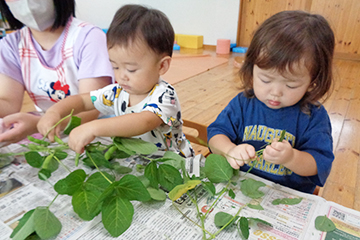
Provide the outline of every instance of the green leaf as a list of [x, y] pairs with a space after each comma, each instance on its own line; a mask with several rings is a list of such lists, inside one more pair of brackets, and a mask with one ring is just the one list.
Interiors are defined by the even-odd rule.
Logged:
[[60, 160], [62, 160], [66, 158], [67, 158], [68, 154], [68, 153], [61, 151], [56, 151], [54, 155], [56, 157]]
[[22, 240], [29, 236], [30, 235], [35, 231], [34, 224], [34, 218], [33, 214], [35, 210], [36, 209], [33, 209], [24, 214], [24, 215], [19, 221], [18, 225], [15, 228], [10, 236], [10, 238], [13, 238], [13, 240]]
[[41, 169], [38, 173], [38, 176], [40, 180], [46, 180], [51, 177], [51, 172], [49, 170], [45, 169]]
[[233, 215], [223, 212], [217, 212], [214, 219], [214, 223], [216, 227], [221, 228], [227, 224], [228, 224], [226, 228], [225, 226], [225, 229], [229, 227], [237, 218], [234, 218], [231, 223], [229, 223], [233, 217]]
[[28, 151], [30, 152], [26, 152], [25, 155], [24, 154], [26, 160], [29, 165], [35, 168], [41, 168], [42, 164], [43, 166], [44, 159], [38, 152], [32, 151]]
[[[99, 173], [101, 172], [97, 172], [93, 174], [87, 179], [87, 180], [84, 185], [84, 188], [87, 190], [94, 190], [102, 192], [105, 191], [106, 188], [112, 184], [107, 180], [108, 179], [112, 182], [116, 181], [115, 180], [114, 176], [110, 175], [109, 173], [105, 172]], [[107, 179], [104, 178], [104, 176], [107, 178]]]
[[302, 200], [304, 198], [299, 197], [301, 198], [288, 198], [276, 199], [272, 201], [272, 204], [275, 205], [283, 204], [286, 205], [294, 205], [299, 204]]
[[238, 225], [240, 228], [241, 232], [245, 239], [248, 239], [249, 237], [249, 226], [248, 219], [245, 217], [241, 217], [239, 221]]
[[55, 215], [46, 207], [37, 207], [33, 213], [34, 217], [34, 227], [37, 234], [41, 239], [48, 239], [56, 236], [60, 233], [62, 226], [61, 222], [57, 219]]
[[258, 210], [264, 210], [264, 208], [259, 204], [254, 205], [252, 204], [250, 204], [246, 205], [250, 208]]
[[158, 186], [159, 183], [158, 178], [158, 171], [157, 164], [154, 162], [150, 162], [145, 168], [145, 170], [144, 175], [148, 178], [150, 182], [150, 186], [156, 189], [160, 188]]
[[260, 181], [257, 181], [253, 179], [250, 178], [245, 180], [241, 183], [241, 191], [244, 195], [254, 199], [264, 196], [264, 193], [258, 190], [258, 188], [266, 186], [266, 184]]
[[111, 166], [116, 172], [116, 173], [120, 174], [124, 174], [131, 173], [132, 172], [132, 168], [126, 167], [119, 164], [121, 163], [117, 162], [113, 162], [112, 164], [111, 162]]
[[78, 214], [80, 218], [87, 221], [92, 220], [95, 216], [99, 214], [101, 206], [98, 203], [101, 195], [102, 195], [100, 191], [91, 191], [84, 189], [79, 189], [78, 191], [74, 193], [72, 199], [72, 203], [74, 211]]
[[264, 220], [257, 218], [255, 218], [249, 217], [248, 220], [251, 221], [259, 222], [265, 225], [272, 227], [272, 224]]
[[155, 160], [156, 161], [164, 162], [164, 163], [172, 166], [177, 169], [181, 169], [181, 163], [185, 161], [185, 159], [176, 153], [171, 151], [166, 151], [163, 157]]
[[79, 169], [72, 172], [66, 177], [65, 178], [60, 180], [54, 185], [54, 189], [57, 193], [62, 194], [66, 194], [71, 196], [81, 187], [83, 183], [86, 178], [86, 174], [84, 170], [80, 169]]
[[120, 236], [123, 233], [130, 227], [134, 213], [134, 208], [130, 201], [126, 199], [119, 197], [114, 196], [112, 197], [108, 197], [104, 202], [102, 206], [102, 222], [105, 228], [110, 234], [111, 236], [116, 237]]
[[138, 176], [137, 176], [139, 180], [143, 183], [143, 184], [147, 189], [150, 185], [150, 182], [148, 178], [146, 176], [142, 175]]
[[103, 191], [98, 199], [94, 205], [94, 209], [90, 210], [93, 211], [95, 211], [97, 206], [99, 205], [101, 206], [104, 200], [109, 197], [112, 196], [115, 191], [115, 186], [117, 183], [118, 182], [114, 182], [110, 185]]
[[152, 143], [136, 138], [118, 138], [117, 142], [121, 143], [121, 145], [127, 149], [136, 153], [137, 154], [139, 154], [148, 155], [157, 151], [158, 151], [158, 149], [156, 145]]
[[116, 189], [121, 197], [130, 200], [145, 201], [149, 201], [151, 198], [149, 193], [145, 187], [140, 180], [136, 176], [132, 175], [126, 175], [120, 179], [115, 186]]
[[35, 233], [37, 232], [34, 232], [24, 240], [41, 240], [41, 238]]
[[323, 216], [318, 216], [315, 220], [315, 228], [320, 231], [326, 232], [330, 232], [335, 230], [336, 228], [335, 224], [325, 215]]
[[213, 183], [211, 182], [206, 182], [202, 181], [202, 185], [204, 188], [211, 196], [215, 196], [216, 192], [216, 189]]
[[98, 150], [93, 150], [95, 151], [86, 151], [86, 155], [87, 157], [83, 160], [87, 165], [92, 167], [95, 166], [93, 162], [93, 160], [98, 167], [99, 167], [103, 166], [109, 168], [111, 168], [111, 164], [105, 158], [102, 152]]
[[156, 189], [149, 187], [147, 189], [152, 199], [153, 199], [157, 201], [162, 201], [166, 200], [166, 194], [163, 190], [159, 189]]
[[59, 162], [55, 159], [53, 154], [49, 154], [51, 155], [46, 156], [44, 161], [42, 165], [42, 169], [45, 169], [50, 171], [51, 173], [57, 170], [59, 166]]
[[64, 130], [63, 133], [67, 135], [71, 134], [70, 133], [73, 129], [81, 124], [81, 118], [80, 118], [76, 116], [71, 116], [71, 118]]
[[220, 155], [215, 154], [211, 154], [206, 158], [205, 165], [205, 172], [206, 176], [211, 182], [216, 183], [225, 182], [230, 180], [233, 175], [233, 169], [226, 159], [226, 158]]
[[189, 180], [184, 184], [178, 185], [171, 190], [168, 195], [169, 198], [173, 201], [177, 200], [179, 198], [189, 190], [193, 189], [194, 188], [199, 184], [202, 182], [199, 180]]
[[234, 199], [236, 195], [235, 194], [233, 190], [231, 189], [230, 188], [228, 193], [231, 198]]
[[158, 169], [158, 180], [161, 186], [165, 188], [167, 191], [171, 191], [175, 186], [183, 183], [183, 180], [180, 173], [177, 169], [170, 165], [165, 164], [161, 164]]

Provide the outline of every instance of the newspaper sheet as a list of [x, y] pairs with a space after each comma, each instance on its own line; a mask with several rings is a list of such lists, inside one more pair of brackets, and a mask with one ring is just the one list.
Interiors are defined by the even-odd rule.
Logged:
[[[240, 190], [241, 181], [246, 173], [241, 174], [238, 184], [231, 187], [236, 194], [234, 200], [226, 194], [222, 196], [209, 215], [205, 223], [205, 229], [213, 234], [219, 230], [214, 224], [214, 215], [220, 211], [234, 215], [239, 208], [250, 202], [254, 204], [259, 203], [265, 210], [256, 210], [246, 207], [240, 212], [240, 216], [258, 218], [271, 223], [272, 227], [259, 222], [250, 226], [250, 240], [278, 240], [282, 239], [291, 240], [338, 240], [343, 239], [360, 240], [360, 212], [347, 208], [314, 195], [302, 193], [279, 185], [250, 174], [244, 177], [264, 182], [266, 186], [259, 189], [266, 194], [261, 199], [253, 200], [243, 195]], [[48, 182], [39, 180], [37, 174], [38, 170], [31, 167], [26, 163], [23, 157], [17, 157], [12, 164], [2, 169], [0, 175], [0, 240], [10, 239], [10, 235], [21, 217], [28, 211], [38, 206], [47, 206], [56, 195], [53, 186], [55, 182], [67, 176], [68, 171], [60, 167], [52, 176]], [[199, 226], [200, 224], [195, 206], [187, 195], [184, 195], [174, 203], [169, 200], [158, 202], [153, 201], [144, 203], [133, 201], [135, 211], [132, 224], [128, 230], [116, 239], [138, 240], [143, 239], [166, 240], [203, 239], [203, 233]], [[82, 221], [73, 210], [71, 203], [71, 197], [62, 195], [52, 204], [50, 210], [58, 217], [62, 224], [62, 229], [56, 239], [78, 239], [84, 240], [113, 239], [103, 226], [100, 215], [91, 221]], [[335, 223], [337, 229], [332, 232], [324, 233], [315, 229], [315, 217], [326, 215]], [[215, 199], [209, 196], [203, 188], [197, 187], [196, 192], [199, 209], [202, 213], [206, 212]], [[244, 239], [236, 228], [233, 226], [217, 235], [216, 239]], [[271, 201], [281, 198], [299, 198], [303, 198], [298, 205], [273, 205]], [[77, 169], [74, 165], [74, 154], [69, 153], [68, 159], [63, 160], [64, 164], [72, 170]], [[122, 165], [135, 168], [140, 158], [121, 160]], [[198, 165], [201, 158], [197, 157], [188, 164], [193, 169], [199, 169]], [[24, 151], [20, 145], [9, 145], [10, 150], [18, 152]], [[84, 166], [80, 165], [87, 173], [91, 173], [92, 170]], [[218, 192], [225, 186], [219, 183], [216, 187]], [[107, 138], [100, 141], [108, 142]], [[134, 169], [133, 174], [137, 175]]]

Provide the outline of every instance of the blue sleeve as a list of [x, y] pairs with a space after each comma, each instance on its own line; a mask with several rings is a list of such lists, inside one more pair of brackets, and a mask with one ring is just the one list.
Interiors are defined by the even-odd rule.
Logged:
[[301, 151], [307, 152], [313, 156], [317, 164], [318, 174], [315, 176], [310, 177], [312, 182], [313, 182], [320, 186], [324, 185], [328, 176], [329, 176], [333, 160], [334, 160], [333, 147], [333, 142], [331, 132], [331, 125], [329, 117], [324, 107], [322, 105], [320, 108], [314, 107], [311, 112], [311, 116], [310, 123], [301, 135], [300, 134], [301, 138], [297, 142], [295, 148]]
[[243, 110], [241, 106], [241, 98], [240, 94], [233, 98], [230, 102], [223, 110], [218, 116], [216, 120], [207, 127], [208, 142], [213, 136], [220, 134], [226, 135], [233, 143], [238, 144], [241, 142], [243, 134], [238, 131], [243, 128]]

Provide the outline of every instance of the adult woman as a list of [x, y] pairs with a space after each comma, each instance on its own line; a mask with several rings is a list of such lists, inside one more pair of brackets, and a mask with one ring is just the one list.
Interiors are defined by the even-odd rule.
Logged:
[[[98, 28], [75, 18], [75, 0], [0, 0], [0, 10], [2, 15], [8, 22], [11, 27], [18, 30], [8, 35], [0, 41], [0, 102], [0, 118], [3, 118], [5, 127], [12, 129], [0, 135], [0, 142], [16, 142], [31, 134], [37, 132], [36, 125], [40, 117], [36, 115], [20, 112], [23, 99], [24, 91], [27, 91], [30, 97], [34, 102], [38, 110], [45, 112], [51, 105], [67, 96], [91, 91], [102, 87], [112, 82], [113, 72], [108, 57], [105, 34]], [[81, 114], [81, 118], [85, 122], [99, 117], [97, 110]]]

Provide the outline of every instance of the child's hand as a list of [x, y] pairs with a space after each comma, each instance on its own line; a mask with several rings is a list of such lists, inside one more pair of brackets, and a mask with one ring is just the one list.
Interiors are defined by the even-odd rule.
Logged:
[[[57, 113], [52, 111], [53, 112], [46, 112], [40, 119], [37, 125], [37, 128], [40, 134], [41, 133], [44, 137], [52, 127], [61, 120], [61, 116]], [[57, 127], [50, 132], [49, 133], [47, 136], [48, 139], [52, 142], [54, 142], [54, 138], [55, 134], [60, 138], [60, 125], [57, 126]]]
[[94, 140], [96, 136], [94, 135], [92, 130], [95, 129], [91, 126], [91, 122], [84, 124], [77, 127], [72, 130], [69, 135], [68, 145], [75, 152], [80, 154], [84, 152], [84, 147], [90, 143]]
[[290, 143], [288, 141], [284, 140], [282, 142], [274, 141], [269, 145], [267, 146], [263, 152], [263, 158], [267, 161], [276, 164], [285, 164], [292, 160], [294, 156], [294, 150]]
[[227, 160], [234, 169], [238, 169], [246, 163], [248, 162], [255, 157], [256, 154], [255, 149], [252, 145], [248, 144], [241, 144], [232, 148], [228, 151], [226, 156]]

